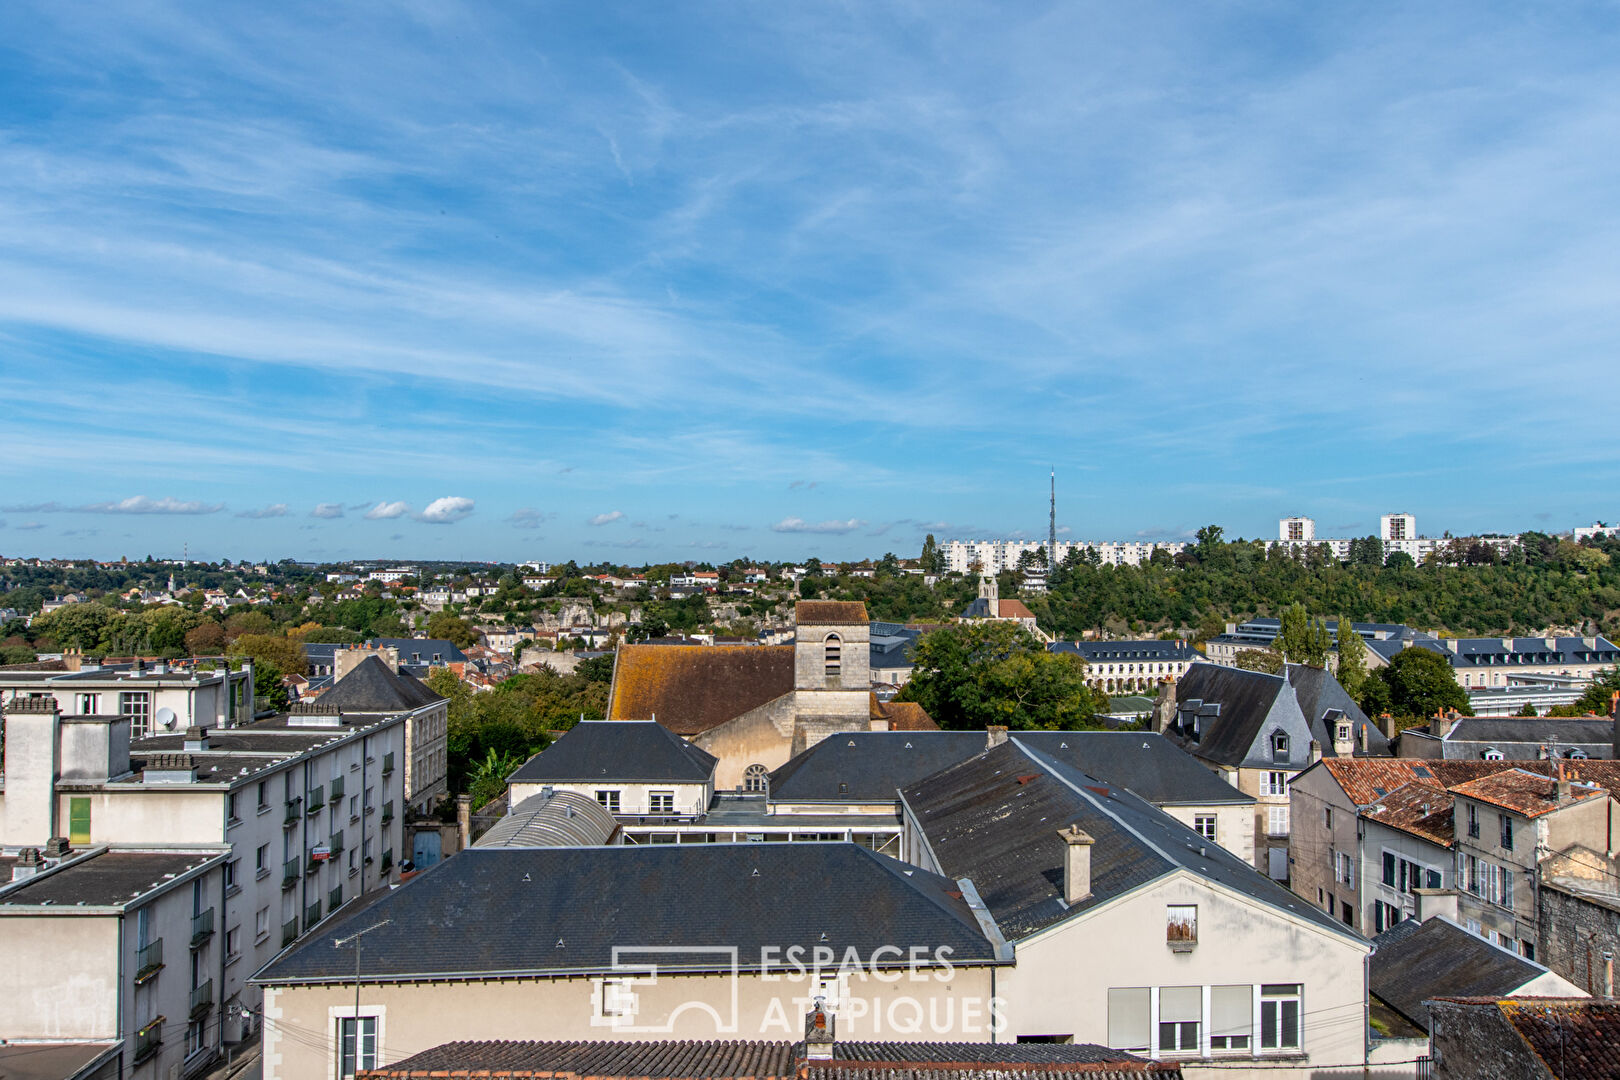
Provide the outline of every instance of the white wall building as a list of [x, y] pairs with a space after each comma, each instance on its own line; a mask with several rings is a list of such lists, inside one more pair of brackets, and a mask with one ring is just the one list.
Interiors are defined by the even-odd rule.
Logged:
[[[965, 574], [977, 570], [994, 574], [1016, 567], [1020, 556], [1026, 552], [1044, 552], [1048, 544], [1043, 540], [948, 540], [940, 548], [948, 571]], [[1055, 559], [1060, 565], [1073, 550], [1096, 551], [1103, 565], [1138, 565], [1150, 559], [1156, 550], [1164, 550], [1173, 557], [1188, 546], [1182, 542], [1115, 542], [1057, 541]]]

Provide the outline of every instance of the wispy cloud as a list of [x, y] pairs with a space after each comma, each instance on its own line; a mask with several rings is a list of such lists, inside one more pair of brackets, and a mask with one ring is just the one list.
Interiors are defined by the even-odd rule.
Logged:
[[27, 521], [17, 526], [19, 531], [31, 531], [43, 529], [44, 527], [43, 523], [35, 521]]
[[863, 527], [866, 523], [859, 519], [853, 518], [846, 520], [831, 520], [814, 523], [808, 522], [801, 518], [789, 516], [771, 525], [772, 531], [779, 533], [799, 533], [841, 535], [853, 532]]
[[224, 508], [224, 503], [209, 503], [198, 500], [182, 500], [171, 497], [154, 499], [143, 496], [134, 496], [120, 500], [87, 504], [73, 509], [79, 512], [107, 514], [153, 514], [204, 515], [216, 513]]
[[538, 529], [549, 516], [536, 508], [524, 507], [513, 511], [507, 519], [508, 523], [519, 529]]
[[391, 502], [383, 501], [375, 504], [368, 510], [364, 516], [366, 520], [389, 520], [401, 517], [409, 513], [410, 509], [409, 505], [402, 501]]
[[286, 516], [288, 512], [288, 506], [284, 503], [276, 503], [259, 509], [239, 511], [235, 516], [239, 518], [250, 519], [261, 519], [276, 518]]
[[451, 524], [463, 520], [474, 512], [476, 502], [472, 498], [456, 496], [449, 496], [435, 499], [423, 511], [416, 515], [417, 520], [433, 524]]
[[603, 526], [623, 519], [626, 515], [621, 511], [616, 510], [597, 514], [587, 519], [586, 524], [593, 526]]
[[339, 503], [318, 503], [310, 512], [311, 517], [323, 519], [332, 519], [344, 517], [344, 506]]

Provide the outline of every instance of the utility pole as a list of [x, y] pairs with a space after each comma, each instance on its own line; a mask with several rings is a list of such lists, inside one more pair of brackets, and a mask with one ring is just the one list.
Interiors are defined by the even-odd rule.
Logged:
[[[392, 920], [385, 920], [363, 929], [345, 938], [334, 940], [334, 948], [342, 948], [352, 942], [356, 952], [355, 1001], [353, 1024], [354, 1054], [355, 1072], [359, 1071], [361, 1051], [360, 1011], [362, 939], [364, 935], [390, 924]], [[341, 1060], [341, 1036], [339, 1042], [339, 1055]]]

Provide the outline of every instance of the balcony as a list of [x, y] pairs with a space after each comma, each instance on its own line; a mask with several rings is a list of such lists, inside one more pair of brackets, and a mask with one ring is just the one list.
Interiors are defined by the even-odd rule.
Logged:
[[383, 756], [382, 773], [385, 775], [391, 774], [395, 768], [394, 762], [395, 756], [393, 752], [388, 752]]
[[301, 797], [295, 797], [286, 801], [286, 813], [284, 821], [285, 825], [290, 826], [296, 823], [301, 815]]
[[344, 849], [344, 834], [343, 830], [339, 830], [331, 836], [329, 844], [329, 858], [335, 861]]
[[394, 804], [393, 800], [389, 800], [382, 805], [381, 823], [387, 824], [392, 821], [394, 817]]
[[213, 982], [210, 978], [190, 992], [190, 1017], [195, 1018], [204, 1015], [213, 1008]]
[[135, 976], [135, 985], [140, 985], [152, 977], [164, 966], [163, 957], [163, 940], [159, 937], [145, 946], [137, 949]]
[[165, 1019], [160, 1015], [136, 1033], [134, 1056], [132, 1063], [138, 1065], [155, 1055], [161, 1045], [161, 1034]]
[[318, 900], [308, 906], [305, 913], [305, 927], [306, 931], [316, 925], [321, 920], [321, 906]]
[[343, 903], [342, 892], [342, 886], [340, 885], [333, 888], [330, 892], [328, 900], [328, 912], [335, 911]]
[[381, 859], [381, 872], [386, 873], [393, 867], [393, 854], [392, 849], [385, 849], [382, 854]]
[[214, 909], [211, 907], [192, 916], [191, 928], [192, 932], [191, 941], [191, 947], [196, 948], [214, 934]]
[[301, 875], [299, 862], [296, 858], [285, 861], [282, 885], [283, 892], [289, 890], [296, 885]]
[[281, 945], [284, 948], [292, 944], [298, 938], [298, 921], [296, 917], [284, 923], [283, 928]]
[[325, 802], [324, 791], [324, 787], [318, 786], [310, 791], [307, 806], [306, 812], [311, 815], [318, 814]]
[[330, 790], [329, 801], [336, 802], [342, 799], [344, 795], [344, 778], [340, 776], [332, 779], [330, 785]]

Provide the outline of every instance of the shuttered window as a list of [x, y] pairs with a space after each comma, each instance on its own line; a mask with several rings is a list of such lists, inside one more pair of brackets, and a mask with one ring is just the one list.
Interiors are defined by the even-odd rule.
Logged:
[[1249, 1049], [1251, 1041], [1253, 1022], [1253, 987], [1249, 985], [1213, 986], [1211, 992], [1210, 1041], [1212, 1050], [1228, 1050]]
[[1108, 991], [1108, 1044], [1111, 1048], [1127, 1050], [1145, 1050], [1149, 1049], [1150, 1017], [1149, 988], [1113, 988]]

